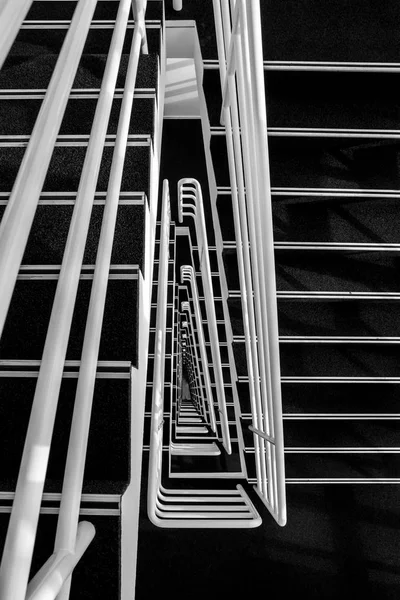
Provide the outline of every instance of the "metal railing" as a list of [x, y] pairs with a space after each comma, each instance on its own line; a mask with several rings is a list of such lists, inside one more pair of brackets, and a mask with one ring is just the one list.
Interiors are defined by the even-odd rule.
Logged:
[[[205, 339], [202, 321], [202, 315], [200, 306], [199, 295], [194, 271], [192, 266], [188, 265], [181, 266], [181, 283], [188, 283], [190, 287], [197, 332], [198, 335], [199, 349], [206, 387], [207, 400], [211, 421], [211, 425], [214, 432], [216, 431], [216, 421], [215, 417], [213, 393], [211, 385], [211, 380], [209, 370]], [[227, 452], [231, 454], [231, 446], [229, 432], [229, 428], [225, 428], [225, 423], [221, 420], [221, 427], [223, 444]]]
[[182, 329], [186, 334], [186, 354], [189, 354], [189, 361], [186, 356], [185, 365], [187, 370], [188, 363], [190, 363], [192, 374], [192, 398], [194, 401], [206, 422], [208, 422], [215, 432], [216, 429], [215, 416], [213, 422], [208, 409], [207, 411], [205, 392], [201, 377], [202, 377], [201, 360], [198, 346], [195, 341], [195, 334], [193, 320], [189, 302], [182, 302], [181, 307], [181, 316], [186, 315], [186, 321], [181, 320]]
[[[132, 42], [102, 224], [80, 366], [54, 550], [53, 554], [28, 585], [28, 579], [36, 533], [67, 346], [94, 198], [123, 48], [132, 0], [121, 0], [118, 12], [79, 186], [57, 287], [34, 397], [0, 572], [0, 597], [18, 600], [52, 598], [68, 600], [72, 570], [94, 536], [94, 528], [91, 524], [78, 522], [94, 387], [114, 234], [139, 56], [145, 35], [144, 16], [147, 1], [136, 3], [137, 20]], [[0, 332], [4, 323], [38, 200], [96, 4], [96, 0], [81, 0], [77, 7], [13, 189], [0, 229], [0, 286], [5, 281], [0, 308]]]
[[[202, 349], [201, 347], [201, 341], [205, 342], [202, 324], [198, 322], [198, 315], [195, 307], [195, 324], [189, 302], [186, 301], [181, 304], [182, 313], [186, 314], [190, 327], [192, 335], [196, 329], [199, 344], [193, 344], [195, 358], [196, 370], [199, 376], [200, 385], [201, 403], [207, 408], [206, 413], [208, 413], [209, 421], [210, 426], [213, 432], [216, 432], [216, 422], [210, 376], [208, 366], [208, 362], [204, 362], [207, 356], [204, 344]], [[205, 386], [201, 385], [201, 373], [203, 376]], [[207, 400], [207, 406], [204, 405]]]
[[232, 490], [166, 489], [162, 484], [163, 444], [164, 402], [164, 389], [167, 307], [168, 273], [168, 258], [170, 218], [168, 183], [165, 179], [163, 186], [159, 268], [157, 290], [157, 307], [152, 395], [152, 411], [150, 431], [150, 448], [147, 505], [148, 516], [152, 523], [161, 528], [250, 528], [259, 526], [261, 522], [260, 516], [241, 485]]
[[285, 475], [277, 309], [269, 166], [260, 9], [259, 2], [247, 2], [243, 0], [213, 0], [222, 94], [221, 122], [225, 125], [241, 294], [253, 427], [257, 481], [256, 491], [279, 524], [284, 526], [286, 519]]
[[[179, 221], [183, 222], [184, 216], [193, 218], [195, 226], [201, 273], [210, 341], [213, 367], [214, 372], [219, 413], [220, 415], [223, 444], [229, 455], [232, 451], [231, 446], [225, 395], [225, 386], [223, 376], [220, 352], [220, 345], [217, 326], [216, 314], [207, 236], [207, 232], [202, 193], [201, 187], [198, 181], [192, 178], [185, 178], [178, 181], [178, 209]], [[192, 286], [193, 292], [196, 288]]]

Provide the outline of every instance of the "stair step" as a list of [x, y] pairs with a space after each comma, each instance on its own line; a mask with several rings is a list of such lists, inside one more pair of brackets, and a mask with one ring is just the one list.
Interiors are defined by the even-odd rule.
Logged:
[[[46, 49], [37, 56], [9, 56], [4, 63], [0, 75], [0, 90], [40, 90], [45, 91], [50, 81], [56, 63], [57, 57]], [[93, 92], [100, 89], [108, 54], [84, 54], [81, 58], [71, 90], [89, 89]], [[156, 54], [140, 55], [136, 84], [136, 89], [157, 90], [158, 64], [158, 58]], [[129, 57], [129, 54], [122, 54], [116, 88], [121, 92], [124, 86]]]
[[[32, 5], [26, 17], [25, 21], [36, 20], [71, 20], [77, 3], [71, 0], [62, 2], [49, 2], [45, 0], [35, 0]], [[97, 4], [93, 17], [93, 21], [102, 20], [115, 20], [117, 14], [119, 3], [114, 1], [100, 0]], [[153, 1], [147, 3], [146, 16], [146, 20], [160, 19], [162, 15], [162, 3]]]
[[398, 454], [383, 454], [289, 454], [285, 455], [285, 462], [286, 478], [296, 480], [303, 478], [307, 480], [318, 479], [322, 484], [324, 480], [334, 479], [341, 480], [347, 478], [353, 478], [357, 481], [368, 483], [367, 479], [376, 479], [370, 483], [378, 483], [381, 481], [394, 479], [400, 480], [400, 472]]
[[[0, 120], [1, 124], [0, 135], [9, 136], [30, 135], [34, 125], [42, 103], [41, 99], [7, 99], [0, 100]], [[86, 136], [90, 134], [97, 103], [97, 97], [92, 98], [78, 98], [69, 100], [58, 136]], [[129, 131], [130, 135], [148, 135], [153, 131], [154, 119], [154, 98], [135, 97]], [[116, 135], [122, 98], [114, 99], [107, 134], [112, 136]]]
[[[119, 551], [120, 525], [120, 517], [100, 516], [91, 515], [83, 519], [92, 523], [96, 530], [96, 534], [81, 560], [77, 565], [73, 572], [71, 588], [71, 600], [83, 600], [92, 594], [99, 598], [103, 595], [111, 600], [116, 600], [120, 597], [119, 593], [120, 579], [120, 555]], [[57, 515], [42, 514], [39, 518], [35, 547], [30, 574], [31, 579], [53, 552], [57, 521]], [[0, 514], [0, 553], [2, 553], [8, 523], [9, 515]]]
[[201, 474], [208, 473], [210, 477], [214, 478], [219, 476], [230, 475], [241, 473], [241, 469], [240, 458], [238, 450], [238, 444], [232, 441], [232, 454], [228, 455], [224, 452], [217, 456], [177, 456], [175, 455], [171, 456], [170, 476], [176, 478], [191, 476], [195, 478]]
[[[40, 278], [18, 280], [15, 289], [0, 345], [2, 359], [25, 359], [36, 360], [41, 358], [57, 282], [56, 278], [46, 280], [46, 275]], [[136, 365], [137, 359], [137, 279], [109, 279], [99, 354], [99, 360], [127, 360]], [[92, 283], [90, 279], [81, 279], [79, 285], [67, 354], [67, 359], [80, 359], [91, 287]]]
[[[59, 55], [68, 29], [69, 24], [65, 23], [63, 28], [49, 28], [48, 24], [42, 27], [31, 27], [27, 24], [23, 25], [10, 49], [9, 57], [15, 57], [38, 56], [45, 53]], [[83, 50], [83, 54], [108, 54], [114, 29], [113, 24], [108, 25], [104, 24], [103, 26], [90, 27]], [[160, 45], [160, 25], [156, 25], [151, 28], [147, 22], [146, 31], [149, 48], [149, 52], [154, 53], [159, 51]], [[130, 51], [134, 29], [133, 25], [128, 25], [123, 46], [123, 54], [128, 54]]]
[[[342, 414], [351, 413], [377, 413], [381, 414], [390, 413], [396, 414], [400, 413], [398, 402], [398, 387], [394, 384], [381, 384], [377, 383], [373, 385], [369, 383], [346, 384], [332, 383], [328, 385], [320, 384], [292, 384], [286, 383], [282, 386], [283, 412], [294, 416], [299, 413], [303, 414], [310, 413], [338, 413]], [[245, 397], [245, 387], [241, 395]]]
[[[310, 377], [394, 377], [398, 376], [398, 361], [400, 357], [400, 349], [394, 345], [370, 344], [366, 345], [324, 344], [323, 348], [317, 344], [311, 343], [309, 344], [283, 344], [280, 348], [280, 357], [282, 377], [296, 378], [305, 376]], [[239, 377], [247, 375], [246, 355], [244, 343], [235, 343], [233, 347], [237, 370]]]
[[398, 231], [395, 224], [398, 210], [398, 198], [386, 198], [382, 197], [366, 198], [312, 196], [298, 197], [290, 195], [286, 197], [274, 196], [273, 208], [275, 237], [277, 241], [331, 242], [376, 243], [398, 243], [399, 239]]
[[[278, 302], [278, 313], [279, 331], [281, 336], [293, 336], [292, 338], [281, 337], [281, 341], [300, 341], [304, 335], [304, 342], [311, 341], [310, 336], [320, 336], [323, 342], [338, 336], [359, 336], [354, 342], [371, 342], [379, 336], [383, 338], [382, 342], [395, 342], [400, 333], [400, 307], [397, 303], [380, 301], [376, 302], [354, 301], [350, 303], [326, 300], [318, 302], [306, 300], [288, 300]], [[230, 298], [228, 302], [233, 333], [234, 337], [244, 335], [243, 317], [240, 298]]]
[[[400, 428], [400, 421], [387, 419], [378, 421], [372, 420], [360, 420], [354, 419], [336, 421], [330, 420], [317, 420], [313, 421], [297, 420], [284, 421], [284, 429], [285, 451], [292, 453], [313, 451], [312, 448], [335, 452], [352, 448], [355, 453], [368, 449], [372, 452], [382, 452], [386, 449], [391, 452], [400, 452], [399, 434]], [[244, 428], [245, 447], [254, 447], [253, 435], [251, 431]]]
[[[130, 405], [131, 401], [129, 371], [124, 378], [104, 378], [98, 373], [96, 380], [83, 488], [85, 493], [123, 493], [130, 479], [130, 450], [126, 442], [130, 434]], [[3, 466], [0, 479], [0, 491], [13, 491], [15, 487], [27, 426], [36, 385], [37, 377], [21, 372], [14, 372], [13, 376], [0, 376], [1, 401], [0, 406], [1, 449]], [[61, 489], [77, 381], [77, 377], [68, 377], [64, 374], [61, 387], [53, 438], [55, 442], [51, 449], [45, 489], [48, 492], [60, 492]], [[107, 439], [106, 446], [103, 439]]]
[[219, 456], [221, 452], [217, 445], [214, 442], [209, 444], [204, 443], [202, 444], [187, 443], [185, 444], [172, 442], [170, 446], [171, 456]]
[[[342, 187], [372, 189], [394, 189], [398, 187], [397, 162], [398, 142], [391, 140], [381, 141], [357, 139], [310, 138], [306, 137], [290, 138], [271, 137], [269, 141], [271, 181], [273, 186], [337, 188]], [[225, 136], [219, 135], [211, 138], [211, 151], [214, 158], [214, 167], [218, 186], [230, 186]]]
[[[64, 200], [56, 196], [44, 199], [39, 203], [24, 255], [22, 264], [29, 265], [61, 265], [70, 223], [74, 207], [74, 196], [69, 200]], [[143, 261], [144, 227], [144, 195], [131, 196], [126, 199], [121, 195], [118, 211], [111, 262], [112, 265], [137, 265], [142, 269]], [[95, 265], [99, 239], [104, 209], [105, 195], [99, 197], [93, 206], [91, 219], [84, 256], [84, 265]], [[0, 205], [0, 220], [6, 205]]]
[[345, 0], [339, 0], [327, 7], [315, 0], [307, 0], [300, 5], [294, 0], [289, 0], [283, 8], [277, 3], [268, 3], [268, 8], [262, 8], [262, 22], [264, 57], [269, 60], [304, 61], [308, 60], [331, 61], [349, 61], [398, 62], [398, 55], [395, 50], [398, 39], [396, 25], [400, 18], [398, 6], [393, 4], [385, 6], [385, 11], [377, 11], [375, 3], [370, 1], [356, 0], [349, 5]]
[[[399, 122], [399, 112], [392, 93], [393, 74], [324, 72], [316, 71], [311, 72], [297, 71], [282, 72], [267, 70], [265, 74], [265, 88], [268, 111], [268, 127], [301, 128], [334, 128], [357, 129], [397, 129]], [[203, 84], [209, 118], [211, 126], [220, 126], [221, 104], [220, 77], [218, 68], [209, 68], [204, 71]]]
[[[56, 146], [54, 150], [45, 182], [43, 188], [45, 192], [49, 191], [54, 192], [77, 191], [86, 152], [86, 145], [80, 146]], [[142, 191], [148, 194], [148, 169], [150, 148], [148, 142], [141, 142], [140, 145], [127, 145], [121, 191]], [[0, 147], [0, 173], [1, 177], [0, 192], [7, 192], [11, 190], [19, 169], [25, 150], [19, 147]], [[105, 146], [97, 186], [97, 191], [106, 191], [113, 152], [113, 146]]]

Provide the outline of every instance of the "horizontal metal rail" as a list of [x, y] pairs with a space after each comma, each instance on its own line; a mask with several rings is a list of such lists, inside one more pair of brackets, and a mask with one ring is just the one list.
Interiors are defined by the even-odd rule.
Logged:
[[[270, 61], [264, 60], [263, 65], [264, 71], [288, 71], [323, 72], [340, 72], [369, 73], [396, 73], [400, 72], [400, 63], [387, 62], [356, 62], [326, 61]], [[219, 69], [218, 61], [213, 59], [203, 59], [204, 69]]]
[[[267, 130], [268, 137], [272, 137], [319, 138], [333, 138], [356, 139], [400, 139], [400, 130], [384, 129], [366, 129], [360, 128], [356, 129], [338, 128], [325, 128], [279, 127], [269, 127]], [[211, 135], [216, 136], [221, 136], [225, 134], [224, 129], [218, 125], [211, 127]]]

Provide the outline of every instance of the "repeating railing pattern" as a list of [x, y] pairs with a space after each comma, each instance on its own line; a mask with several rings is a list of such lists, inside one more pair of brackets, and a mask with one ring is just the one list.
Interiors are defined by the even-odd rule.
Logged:
[[257, 478], [256, 491], [280, 525], [285, 525], [286, 519], [285, 481], [278, 328], [269, 166], [260, 10], [259, 3], [240, 0], [213, 0], [222, 93], [221, 122], [225, 125], [240, 282], [252, 414]]
[[[250, 528], [259, 526], [261, 522], [260, 516], [241, 485], [232, 490], [204, 489], [168, 489], [162, 484], [164, 404], [166, 329], [168, 274], [168, 255], [170, 220], [168, 183], [164, 180], [162, 203], [162, 213], [159, 268], [157, 290], [156, 349], [154, 359], [151, 426], [150, 431], [150, 447], [147, 507], [149, 519], [157, 526], [163, 528]], [[199, 444], [196, 448], [192, 444], [186, 449], [190, 455], [219, 455], [219, 450], [215, 444]], [[183, 266], [181, 276], [182, 280], [191, 284], [195, 283], [192, 266]], [[172, 444], [170, 448], [171, 452], [182, 455], [186, 453], [185, 449]], [[200, 335], [199, 346], [205, 350], [204, 340]], [[198, 305], [197, 322], [201, 324], [201, 313]]]
[[[202, 281], [204, 292], [207, 320], [210, 335], [211, 353], [215, 377], [218, 407], [221, 423], [223, 444], [229, 455], [232, 451], [231, 446], [223, 376], [220, 352], [220, 347], [215, 309], [215, 305], [208, 246], [206, 225], [201, 187], [195, 179], [186, 178], [178, 181], [178, 205], [179, 221], [182, 222], [184, 217], [190, 217], [194, 219], [199, 256]], [[192, 292], [197, 298], [193, 300], [197, 307], [198, 301], [197, 287], [193, 271], [187, 270], [181, 270], [184, 279], [191, 282]], [[196, 308], [196, 319], [201, 318], [201, 312], [198, 318]]]
[[[54, 549], [54, 553], [27, 587], [36, 533], [67, 347], [95, 192], [131, 6], [131, 0], [121, 0], [119, 7], [76, 200], [52, 310], [23, 453], [0, 572], [0, 597], [17, 599], [30, 598], [68, 598], [72, 570], [94, 536], [94, 528], [91, 524], [78, 522], [98, 356], [115, 228], [140, 50], [146, 51], [146, 38], [144, 20], [146, 2], [134, 3], [136, 21], [133, 35], [104, 212], [84, 340]], [[32, 134], [0, 227], [0, 283], [2, 290], [0, 309], [0, 333], [3, 327], [41, 191], [97, 0], [81, 0], [78, 4]], [[22, 20], [31, 3], [19, 2], [19, 16]], [[20, 25], [15, 15], [15, 28]]]

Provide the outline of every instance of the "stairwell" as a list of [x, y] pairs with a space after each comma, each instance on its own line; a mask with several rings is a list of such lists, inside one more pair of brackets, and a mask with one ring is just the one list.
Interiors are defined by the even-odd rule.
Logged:
[[[329, 7], [314, 1], [262, 2], [262, 8], [280, 338], [287, 489], [289, 519], [287, 527], [279, 529], [255, 494], [250, 496], [263, 527], [243, 530], [160, 529], [147, 516], [147, 488], [159, 258], [161, 205], [158, 198], [158, 152], [163, 100], [163, 9], [167, 19], [196, 19], [204, 67], [203, 85], [211, 131], [210, 149], [198, 121], [165, 121], [160, 177], [170, 179], [171, 191], [181, 177], [198, 177], [204, 190], [220, 346], [233, 451], [229, 456], [222, 446], [219, 414], [217, 434], [212, 430], [209, 409], [202, 405], [203, 372], [189, 372], [195, 364], [200, 322], [195, 324], [191, 287], [180, 280], [182, 265], [193, 264], [202, 304], [204, 331], [208, 333], [201, 278], [201, 257], [192, 225], [178, 223], [176, 192], [172, 191], [164, 399], [164, 475], [174, 482], [175, 501], [162, 489], [163, 499], [175, 518], [185, 495], [193, 494], [199, 506], [212, 505], [205, 492], [212, 481], [224, 501], [243, 512], [241, 488], [250, 493], [255, 480], [254, 453], [240, 288], [225, 140], [220, 123], [221, 99], [211, 2], [187, 1], [181, 13], [172, 12], [171, 2], [148, 1], [146, 24], [149, 53], [140, 58], [109, 277], [80, 514], [95, 525], [96, 536], [73, 572], [71, 598], [129, 598], [135, 585], [136, 527], [127, 506], [140, 502], [136, 600], [163, 594], [195, 598], [279, 593], [284, 597], [303, 592], [312, 598], [396, 598], [399, 592], [397, 514], [399, 471], [397, 390], [399, 382], [398, 239], [398, 111], [394, 92], [398, 70], [398, 9], [392, 4], [340, 0]], [[22, 450], [54, 296], [119, 2], [98, 2], [37, 209], [0, 345], [0, 424], [2, 469], [0, 479], [0, 552], [5, 539]], [[77, 2], [35, 0], [0, 75], [0, 208], [3, 213]], [[130, 19], [103, 153], [65, 364], [31, 572], [33, 576], [52, 552], [84, 332], [133, 25]], [[179, 400], [179, 356], [187, 355], [185, 375], [191, 378], [191, 400]], [[212, 156], [218, 194], [208, 197], [206, 161]], [[147, 390], [137, 387], [147, 371]], [[212, 372], [211, 345], [205, 343]], [[134, 400], [143, 395], [143, 408]], [[189, 146], [194, 138], [201, 148]]]

